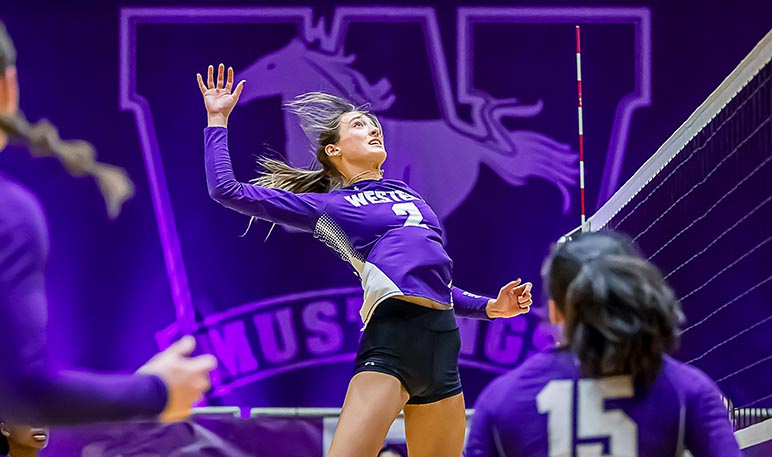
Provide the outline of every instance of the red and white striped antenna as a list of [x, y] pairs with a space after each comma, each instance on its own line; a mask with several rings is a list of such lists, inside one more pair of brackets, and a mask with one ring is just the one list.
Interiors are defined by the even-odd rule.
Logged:
[[581, 223], [582, 231], [587, 231], [589, 227], [585, 228], [586, 219], [585, 204], [585, 190], [584, 167], [583, 123], [582, 77], [581, 70], [581, 31], [580, 26], [576, 25], [576, 68], [578, 95], [578, 125], [579, 147], [580, 186], [581, 212]]

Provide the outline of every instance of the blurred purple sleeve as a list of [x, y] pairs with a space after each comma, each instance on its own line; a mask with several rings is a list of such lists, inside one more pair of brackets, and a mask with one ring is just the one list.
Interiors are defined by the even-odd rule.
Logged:
[[455, 314], [460, 317], [465, 317], [477, 319], [491, 320], [487, 314], [486, 309], [488, 302], [491, 298], [474, 294], [463, 290], [454, 286], [451, 290], [452, 300], [453, 301]]
[[85, 372], [54, 372], [43, 370], [25, 370], [10, 379], [10, 385], [3, 384], [4, 391], [0, 398], [3, 417], [26, 423], [53, 425], [70, 425], [87, 423], [121, 421], [132, 419], [155, 419], [164, 408], [167, 394], [163, 382], [155, 376], [141, 375], [123, 375], [93, 374]]
[[0, 320], [2, 327], [0, 334], [0, 346], [3, 350], [0, 378], [0, 417], [25, 423], [42, 424], [71, 424], [156, 417], [165, 406], [167, 393], [163, 382], [155, 376], [99, 375], [82, 372], [59, 372], [51, 370], [46, 363], [46, 334], [47, 305], [44, 272], [48, 249], [46, 224], [41, 208], [34, 196], [21, 186], [0, 175]]
[[246, 215], [255, 217], [275, 223], [300, 229], [312, 233], [325, 205], [326, 195], [313, 193], [297, 194], [282, 190], [263, 187], [237, 181], [234, 174], [228, 148], [227, 129], [223, 127], [208, 127], [204, 129], [205, 145], [205, 167], [208, 190], [211, 197], [224, 206]]
[[705, 374], [695, 369], [694, 374], [694, 379], [688, 383], [690, 392], [686, 396], [686, 414], [685, 445], [694, 457], [741, 457], [742, 455], [733, 433], [727, 410], [723, 403], [720, 391], [716, 384]]

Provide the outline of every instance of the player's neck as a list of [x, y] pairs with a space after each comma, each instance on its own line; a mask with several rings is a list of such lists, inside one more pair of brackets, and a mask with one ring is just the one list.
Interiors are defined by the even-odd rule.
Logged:
[[360, 172], [345, 180], [345, 185], [350, 185], [360, 181], [366, 180], [381, 179], [383, 175], [383, 170], [367, 169]]

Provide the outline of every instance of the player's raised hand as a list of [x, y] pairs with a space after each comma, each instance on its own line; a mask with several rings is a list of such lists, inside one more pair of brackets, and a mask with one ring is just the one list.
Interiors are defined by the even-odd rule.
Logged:
[[214, 78], [214, 68], [211, 64], [208, 68], [206, 85], [204, 82], [201, 74], [197, 73], [197, 79], [200, 90], [204, 98], [205, 106], [207, 111], [209, 126], [220, 126], [227, 127], [227, 121], [230, 114], [238, 101], [244, 86], [245, 80], [240, 81], [233, 90], [234, 74], [232, 67], [228, 67], [227, 74], [227, 81], [225, 78], [225, 66], [221, 63], [218, 67], [216, 84]]

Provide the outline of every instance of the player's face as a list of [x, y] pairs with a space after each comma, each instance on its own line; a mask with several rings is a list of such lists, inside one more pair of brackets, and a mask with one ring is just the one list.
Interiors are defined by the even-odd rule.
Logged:
[[[0, 74], [0, 115], [7, 116], [12, 116], [17, 114], [18, 110], [18, 86], [15, 67], [8, 67], [3, 74]], [[8, 140], [7, 136], [4, 132], [0, 131], [0, 152], [4, 149], [7, 144]]]
[[49, 437], [49, 429], [46, 427], [37, 427], [24, 424], [9, 423], [5, 423], [0, 427], [0, 431], [6, 436], [10, 446], [12, 456], [14, 449], [42, 449], [47, 446]]
[[340, 138], [336, 146], [340, 151], [343, 160], [351, 164], [359, 165], [365, 168], [380, 168], [387, 156], [381, 129], [369, 116], [361, 112], [353, 112], [342, 115], [339, 130]]

